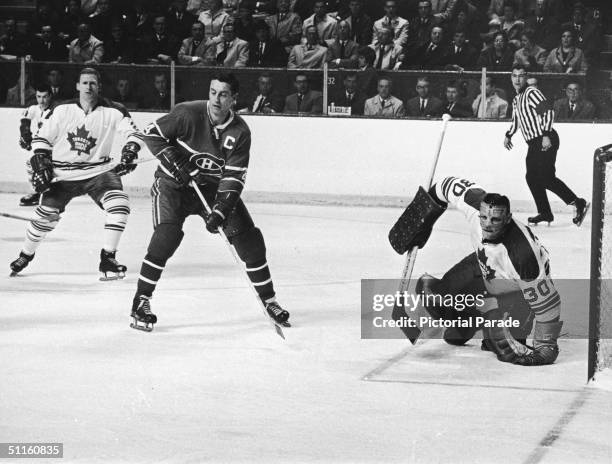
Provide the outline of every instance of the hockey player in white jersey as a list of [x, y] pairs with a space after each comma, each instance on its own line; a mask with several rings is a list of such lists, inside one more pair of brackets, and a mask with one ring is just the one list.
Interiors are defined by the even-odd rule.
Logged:
[[[30, 160], [33, 173], [32, 181], [36, 191], [41, 193], [40, 205], [35, 209], [35, 215], [41, 219], [30, 222], [26, 231], [26, 237], [19, 257], [9, 265], [13, 276], [20, 272], [31, 262], [40, 243], [49, 232], [55, 228], [66, 206], [73, 198], [88, 194], [106, 214], [103, 247], [100, 254], [99, 270], [103, 275], [101, 281], [125, 277], [126, 267], [118, 263], [115, 256], [118, 244], [130, 212], [128, 196], [124, 193], [120, 176], [136, 168], [135, 160], [141, 147], [142, 136], [132, 121], [128, 112], [123, 106], [100, 97], [100, 75], [94, 68], [84, 68], [80, 73], [77, 88], [79, 95], [78, 99], [64, 102], [56, 106], [46, 118], [32, 141], [33, 155]], [[121, 154], [121, 163], [113, 170], [110, 154], [117, 131], [127, 138]], [[53, 182], [54, 177], [68, 176], [69, 180]]]
[[[36, 87], [36, 98], [37, 104], [29, 106], [25, 109], [20, 120], [20, 134], [19, 143], [21, 148], [30, 153], [31, 147], [33, 135], [36, 134], [42, 124], [42, 120], [48, 115], [52, 108], [52, 92], [50, 86], [46, 84], [42, 84]], [[37, 206], [41, 194], [35, 191], [20, 199], [20, 206]], [[29, 179], [32, 174], [29, 159], [30, 155], [28, 152], [28, 158], [26, 164], [26, 169]]]
[[[562, 325], [560, 318], [561, 299], [551, 279], [548, 252], [529, 228], [512, 217], [508, 197], [494, 193], [488, 193], [473, 182], [453, 177], [448, 177], [436, 184], [427, 192], [422, 188], [388, 235], [395, 250], [401, 254], [415, 246], [424, 247], [434, 224], [449, 204], [454, 205], [467, 218], [473, 252], [456, 265], [439, 280], [426, 274], [417, 282], [416, 293], [440, 295], [479, 294], [486, 296], [481, 306], [475, 304], [467, 310], [458, 311], [452, 307], [429, 305], [425, 308], [433, 317], [451, 320], [471, 320], [469, 327], [449, 327], [443, 337], [449, 344], [462, 345], [472, 338], [476, 331], [483, 328], [483, 349], [493, 351], [501, 361], [524, 365], [541, 365], [554, 363], [559, 351], [557, 341]], [[477, 326], [475, 320], [502, 321], [509, 316], [518, 320], [521, 326], [510, 330], [498, 322]], [[535, 328], [532, 348], [526, 345], [525, 339], [530, 333], [535, 318]]]

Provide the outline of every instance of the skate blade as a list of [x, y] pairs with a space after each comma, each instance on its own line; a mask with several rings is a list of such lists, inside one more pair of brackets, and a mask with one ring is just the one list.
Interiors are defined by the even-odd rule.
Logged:
[[114, 274], [109, 276], [105, 272], [104, 275], [100, 276], [99, 280], [102, 281], [111, 281], [120, 280], [125, 278], [125, 274]]
[[288, 327], [292, 327], [291, 323], [288, 321], [284, 321], [286, 322], [278, 323], [278, 324], [283, 327], [290, 328]]
[[132, 322], [131, 324], [130, 322], [130, 327], [134, 329], [146, 332], [152, 332], [153, 330], [153, 325], [147, 325], [145, 326], [137, 324]]
[[19, 276], [19, 273], [15, 271], [12, 271], [9, 276], [11, 277], [15, 277]]
[[588, 201], [587, 204], [586, 203], [584, 214], [581, 220], [579, 221], [574, 222], [574, 224], [578, 227], [580, 227], [586, 218], [591, 205]]

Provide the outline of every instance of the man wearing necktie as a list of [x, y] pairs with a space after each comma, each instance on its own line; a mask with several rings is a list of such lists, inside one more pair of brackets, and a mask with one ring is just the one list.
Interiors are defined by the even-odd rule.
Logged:
[[371, 116], [389, 118], [397, 118], [405, 116], [405, 109], [402, 101], [391, 94], [392, 82], [389, 77], [382, 77], [378, 79], [378, 94], [370, 99], [366, 100], [364, 107], [364, 116]]
[[287, 56], [281, 43], [276, 39], [270, 39], [270, 27], [264, 20], [257, 20], [254, 25], [255, 39], [249, 45], [249, 59], [248, 66], [255, 67], [285, 67], [287, 62]]
[[319, 39], [316, 27], [312, 25], [306, 29], [306, 43], [294, 46], [290, 53], [287, 65], [287, 68], [291, 69], [300, 68], [322, 68], [324, 63], [328, 60], [328, 49], [319, 44]]
[[392, 29], [383, 26], [378, 33], [378, 44], [369, 46], [374, 49], [376, 56], [374, 68], [382, 70], [390, 70], [397, 69], [402, 65], [401, 61], [403, 54], [402, 48], [394, 44], [393, 39], [393, 33]]
[[584, 99], [582, 93], [582, 87], [579, 81], [575, 80], [568, 81], [565, 91], [566, 91], [566, 97], [558, 99], [553, 104], [555, 120], [592, 120], [595, 116], [595, 106], [589, 101]]
[[357, 51], [359, 47], [357, 43], [349, 39], [351, 34], [349, 23], [343, 20], [338, 23], [338, 37], [335, 39], [325, 40], [328, 50], [328, 58], [330, 67], [347, 68], [354, 68], [357, 64]]
[[222, 27], [222, 37], [219, 39], [212, 39], [218, 41], [216, 59], [218, 66], [231, 67], [244, 67], [247, 65], [249, 58], [249, 44], [245, 41], [239, 38], [235, 37], [234, 28], [234, 23], [228, 22]]
[[295, 77], [294, 85], [297, 92], [286, 97], [283, 112], [286, 113], [297, 113], [322, 114], [322, 92], [311, 90], [309, 84], [309, 79], [307, 75], [301, 72], [299, 72]]
[[405, 19], [398, 16], [397, 11], [397, 0], [387, 0], [384, 7], [385, 11], [385, 16], [374, 23], [373, 29], [374, 35], [372, 44], [376, 45], [379, 33], [382, 28], [391, 28], [393, 33], [392, 38], [395, 44], [400, 47], [404, 47], [408, 42], [408, 21]]

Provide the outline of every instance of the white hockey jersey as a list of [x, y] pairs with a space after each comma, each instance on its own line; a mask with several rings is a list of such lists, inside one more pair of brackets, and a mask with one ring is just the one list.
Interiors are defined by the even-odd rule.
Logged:
[[32, 134], [36, 134], [42, 124], [43, 119], [53, 110], [52, 106], [43, 110], [37, 105], [31, 105], [25, 109], [22, 115], [22, 119], [30, 119], [30, 130]]
[[120, 133], [128, 141], [132, 141], [141, 146], [143, 137], [133, 122], [129, 113], [121, 104], [104, 99], [100, 99], [96, 107], [87, 114], [82, 109], [78, 100], [67, 101], [59, 104], [47, 115], [32, 142], [32, 149], [51, 149], [55, 176], [71, 173], [71, 180], [83, 180], [97, 175], [101, 172], [96, 169], [93, 173], [87, 171], [111, 163], [111, 152], [116, 134]]
[[536, 320], [547, 323], [560, 315], [560, 297], [550, 276], [549, 254], [529, 228], [516, 220], [512, 219], [503, 236], [496, 242], [484, 241], [479, 216], [480, 202], [486, 193], [482, 188], [470, 181], [453, 177], [448, 177], [434, 186], [437, 198], [455, 206], [463, 213], [469, 222], [470, 238], [480, 266], [487, 291], [494, 296], [515, 291], [521, 291], [526, 301], [535, 314]]

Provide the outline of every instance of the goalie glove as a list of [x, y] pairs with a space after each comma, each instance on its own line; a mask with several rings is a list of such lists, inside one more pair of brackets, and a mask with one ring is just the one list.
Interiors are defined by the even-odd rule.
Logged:
[[175, 147], [169, 146], [156, 155], [165, 169], [167, 170], [178, 183], [184, 186], [188, 185], [192, 178], [191, 171], [191, 164], [187, 158]]
[[28, 151], [31, 151], [32, 133], [30, 127], [30, 120], [26, 118], [21, 120], [20, 130], [20, 134], [19, 143], [20, 147]]
[[32, 170], [32, 176], [31, 178], [35, 191], [41, 193], [49, 189], [50, 184], [53, 177], [53, 168], [51, 151], [43, 149], [36, 149], [34, 155], [30, 158], [30, 162]]
[[134, 162], [138, 157], [138, 151], [140, 150], [140, 146], [134, 142], [127, 142], [122, 149], [121, 155], [121, 159], [120, 164], [115, 167], [115, 172], [120, 176], [130, 173], [136, 169], [136, 165]]

